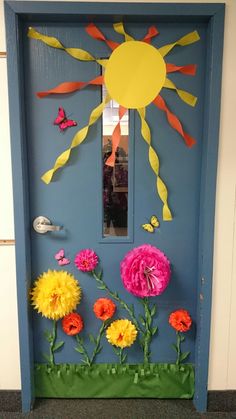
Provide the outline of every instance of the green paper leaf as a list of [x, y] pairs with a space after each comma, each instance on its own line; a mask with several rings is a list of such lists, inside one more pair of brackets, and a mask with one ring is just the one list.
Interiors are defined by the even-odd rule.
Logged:
[[186, 353], [182, 353], [180, 356], [180, 362], [184, 361], [188, 356], [189, 356], [190, 352], [184, 352]]
[[76, 347], [74, 349], [81, 354], [84, 354], [84, 350], [82, 348]]
[[56, 343], [53, 348], [53, 350], [54, 352], [58, 350], [64, 345], [64, 341], [59, 341], [61, 342]]
[[122, 359], [122, 363], [124, 363], [125, 362], [127, 358], [127, 354], [125, 354], [123, 355], [121, 361]]
[[119, 349], [113, 346], [113, 349], [116, 355], [119, 356]]
[[90, 366], [90, 362], [89, 364], [88, 357], [87, 359], [83, 360], [85, 359], [82, 359], [82, 362], [89, 366]]
[[103, 290], [106, 288], [105, 285], [101, 284], [102, 285], [97, 286], [98, 289]]
[[183, 342], [185, 341], [185, 337], [184, 336], [180, 334], [180, 341]]
[[101, 346], [96, 350], [96, 354], [99, 354], [101, 352], [102, 348], [102, 346]]
[[178, 352], [178, 349], [176, 344], [173, 344], [171, 345], [173, 349], [177, 352]]
[[158, 330], [158, 327], [156, 326], [152, 328], [151, 331], [152, 335], [155, 335]]
[[44, 335], [47, 341], [50, 343], [53, 341], [53, 337], [49, 331], [47, 330], [45, 330], [44, 333]]
[[50, 356], [46, 354], [43, 354], [43, 358], [44, 357], [46, 361], [50, 363], [51, 361]]
[[156, 313], [157, 308], [156, 305], [153, 305], [153, 306], [151, 310], [151, 316], [153, 317]]
[[81, 345], [83, 344], [83, 338], [81, 336], [77, 335], [76, 334], [76, 339], [80, 346]]
[[140, 298], [139, 299], [140, 303], [144, 306], [145, 306], [145, 302], [144, 299]]
[[148, 327], [150, 327], [152, 322], [152, 319], [149, 313], [147, 313], [147, 323]]
[[101, 280], [103, 273], [102, 269], [101, 271], [96, 274], [99, 279], [100, 280]]
[[146, 325], [145, 320], [142, 315], [139, 315], [139, 318], [142, 325], [145, 326]]
[[90, 343], [96, 344], [96, 340], [92, 334], [89, 334], [89, 340], [92, 342]]

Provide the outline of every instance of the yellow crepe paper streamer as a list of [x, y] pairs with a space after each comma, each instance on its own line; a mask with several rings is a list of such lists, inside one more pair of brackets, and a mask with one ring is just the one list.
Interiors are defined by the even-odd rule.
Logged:
[[78, 60], [85, 61], [95, 61], [99, 64], [105, 67], [108, 60], [98, 59], [94, 58], [91, 54], [86, 51], [82, 49], [76, 48], [65, 48], [57, 38], [44, 35], [38, 32], [34, 29], [31, 26], [28, 30], [28, 37], [39, 40], [51, 47], [64, 50], [66, 52], [74, 58]]
[[158, 49], [159, 52], [162, 56], [163, 57], [167, 55], [175, 46], [184, 46], [189, 45], [198, 41], [199, 39], [200, 41], [200, 37], [197, 31], [192, 31], [194, 32], [189, 33], [173, 43], [169, 44], [166, 45]]
[[172, 215], [167, 201], [168, 199], [168, 193], [167, 188], [165, 184], [162, 180], [159, 175], [159, 158], [157, 154], [153, 148], [151, 144], [151, 134], [150, 129], [146, 121], [145, 116], [146, 112], [145, 108], [141, 108], [137, 110], [139, 114], [141, 121], [141, 133], [144, 139], [149, 146], [149, 162], [152, 169], [158, 178], [156, 183], [158, 195], [163, 203], [163, 221], [172, 221]]
[[74, 136], [70, 147], [61, 154], [59, 156], [56, 160], [53, 168], [46, 172], [41, 178], [46, 184], [50, 183], [53, 177], [55, 172], [66, 164], [69, 160], [72, 149], [73, 149], [78, 146], [86, 139], [88, 131], [90, 126], [94, 124], [99, 118], [101, 116], [106, 105], [111, 99], [109, 95], [107, 95], [103, 101], [103, 102], [99, 104], [96, 108], [94, 108], [90, 115], [88, 125], [79, 130]]
[[193, 95], [188, 92], [181, 89], [178, 89], [175, 85], [170, 79], [166, 78], [165, 81], [163, 88], [164, 87], [166, 88], [175, 90], [178, 95], [184, 102], [193, 107], [196, 105], [197, 101], [197, 97]]
[[114, 23], [113, 26], [114, 30], [118, 33], [122, 35], [124, 35], [126, 43], [128, 41], [134, 41], [134, 38], [128, 34], [127, 34], [125, 30], [122, 22], [118, 22], [120, 23]]

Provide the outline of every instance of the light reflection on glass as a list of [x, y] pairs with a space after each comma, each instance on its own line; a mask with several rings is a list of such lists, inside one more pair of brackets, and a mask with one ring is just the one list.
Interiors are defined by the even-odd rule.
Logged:
[[[106, 105], [103, 114], [103, 237], [116, 236], [128, 236], [128, 158], [129, 120], [128, 110], [121, 120], [121, 136], [120, 143], [117, 149], [114, 168], [104, 164], [110, 155], [112, 150], [112, 134], [119, 120], [119, 105], [114, 101], [112, 101]], [[103, 98], [106, 94], [105, 85], [103, 88]]]

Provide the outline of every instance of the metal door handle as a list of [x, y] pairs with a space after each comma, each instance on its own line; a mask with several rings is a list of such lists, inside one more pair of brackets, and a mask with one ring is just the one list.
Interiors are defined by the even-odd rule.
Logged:
[[36, 217], [33, 222], [33, 227], [36, 232], [40, 234], [44, 234], [48, 232], [52, 232], [59, 231], [63, 228], [63, 226], [59, 226], [53, 225], [51, 221], [46, 217], [42, 216], [38, 216], [40, 217]]

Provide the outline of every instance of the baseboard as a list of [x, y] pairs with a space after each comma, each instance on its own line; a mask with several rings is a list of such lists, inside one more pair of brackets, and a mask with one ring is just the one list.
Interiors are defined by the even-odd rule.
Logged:
[[[208, 412], [236, 412], [236, 390], [229, 390], [225, 391], [208, 391]], [[16, 390], [0, 390], [0, 412], [21, 412], [21, 392]]]

